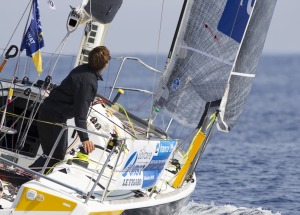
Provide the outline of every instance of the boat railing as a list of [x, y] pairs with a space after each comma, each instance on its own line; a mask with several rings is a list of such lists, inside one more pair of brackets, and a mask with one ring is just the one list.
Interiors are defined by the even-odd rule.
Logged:
[[38, 178], [43, 178], [47, 180], [55, 183], [70, 189], [75, 191], [76, 192], [81, 195], [86, 196], [87, 194], [86, 192], [62, 182], [49, 177], [48, 176], [43, 174], [39, 172], [34, 171], [25, 167], [19, 165], [3, 157], [0, 157], [0, 161], [4, 163], [5, 164], [9, 165], [13, 167], [16, 167], [23, 170], [28, 173], [32, 175], [38, 176]]
[[[111, 91], [109, 95], [108, 99], [111, 99], [112, 94], [115, 89], [119, 89], [116, 86], [116, 84], [117, 82], [124, 65], [125, 61], [130, 60], [136, 61], [143, 66], [149, 70], [155, 73], [162, 75], [162, 72], [150, 66], [144, 62], [140, 59], [136, 57], [119, 57], [114, 59], [121, 60], [121, 63], [115, 78], [113, 84], [111, 88]], [[138, 89], [128, 88], [128, 90], [131, 90], [138, 91], [150, 94], [153, 94], [153, 92], [150, 92], [142, 89]]]
[[[8, 165], [21, 169], [30, 174], [33, 175], [37, 176], [37, 180], [41, 180], [39, 179], [42, 178], [55, 183], [62, 186], [72, 190], [76, 192], [80, 195], [85, 196], [85, 202], [88, 202], [89, 198], [93, 195], [95, 189], [101, 178], [102, 174], [103, 174], [106, 167], [107, 167], [113, 153], [115, 153], [117, 145], [114, 145], [110, 151], [110, 152], [105, 161], [99, 173], [97, 178], [94, 182], [93, 186], [92, 187], [88, 192], [82, 190], [60, 181], [54, 179], [44, 174], [52, 156], [65, 131], [68, 129], [74, 129], [78, 131], [85, 132], [91, 134], [100, 136], [108, 139], [112, 137], [105, 135], [92, 131], [80, 128], [75, 126], [69, 125], [63, 125], [61, 130], [53, 146], [41, 171], [42, 172], [37, 172], [28, 168], [24, 167], [13, 162], [3, 157], [0, 157], [0, 161]], [[103, 202], [111, 182], [114, 173], [116, 169], [117, 164], [120, 157], [121, 153], [119, 153], [117, 159], [117, 161], [113, 168], [113, 170], [110, 175], [109, 180], [104, 190], [101, 202]], [[121, 151], [125, 145], [126, 139], [127, 138], [118, 138], [118, 142], [121, 142], [121, 147], [120, 145]], [[102, 149], [106, 151], [107, 148]]]
[[[45, 171], [50, 160], [57, 146], [65, 131], [70, 128], [79, 131], [100, 136], [107, 139], [111, 138], [111, 137], [96, 132], [70, 125], [65, 125], [67, 126], [63, 126], [57, 138], [45, 163], [43, 167], [42, 172], [46, 172]], [[87, 203], [89, 199], [92, 195], [93, 194], [95, 189], [101, 178], [102, 174], [103, 174], [105, 169], [108, 165], [109, 160], [110, 162], [111, 157], [115, 151], [117, 145], [113, 145], [111, 150], [104, 163], [97, 178], [94, 183], [92, 189], [89, 191], [85, 201]], [[101, 202], [103, 202], [107, 191], [111, 181], [117, 164], [120, 157], [121, 153], [119, 153], [117, 158], [117, 162], [116, 162], [107, 184], [105, 187], [104, 193], [103, 193]], [[125, 144], [126, 138], [118, 138], [118, 141], [122, 141], [121, 148], [120, 146], [121, 150]], [[105, 147], [104, 150], [106, 150]]]

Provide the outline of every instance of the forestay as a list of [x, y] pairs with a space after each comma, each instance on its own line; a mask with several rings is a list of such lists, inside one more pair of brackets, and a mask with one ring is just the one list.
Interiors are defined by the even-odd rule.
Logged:
[[[262, 10], [270, 15], [262, 14], [259, 12], [255, 12], [255, 20], [251, 22], [251, 31], [258, 25], [258, 32], [247, 34], [247, 41], [254, 41], [259, 40], [258, 44], [251, 44], [247, 42], [248, 46], [254, 46], [255, 51], [251, 55], [252, 60], [245, 62], [245, 57], [240, 61], [236, 61], [238, 56], [248, 51], [242, 47], [244, 37], [253, 9], [256, 10], [255, 4], [255, 0], [188, 0], [186, 6], [185, 11], [180, 26], [171, 58], [167, 66], [156, 93], [154, 105], [162, 109], [180, 123], [186, 126], [195, 127], [197, 126], [202, 115], [206, 103], [222, 99], [229, 79], [232, 71], [248, 73], [253, 74], [265, 37], [276, 0], [256, 0], [257, 6], [260, 12]], [[228, 102], [235, 100], [235, 104], [230, 105], [223, 109], [222, 118], [225, 123], [230, 122], [228, 129], [235, 124], [238, 117], [233, 109], [239, 108], [235, 111], [241, 112], [245, 101], [246, 96], [240, 99], [236, 100], [244, 92], [237, 92], [234, 97], [230, 92]], [[244, 85], [245, 81], [244, 79], [235, 89], [241, 89], [248, 88], [248, 93], [251, 84]], [[252, 64], [246, 71], [240, 66], [244, 64]], [[235, 61], [239, 66], [239, 71], [234, 69]], [[252, 78], [246, 77], [247, 81], [252, 81]], [[233, 113], [228, 116], [227, 112]], [[222, 103], [226, 105], [225, 99]], [[256, 20], [261, 20], [262, 24]]]

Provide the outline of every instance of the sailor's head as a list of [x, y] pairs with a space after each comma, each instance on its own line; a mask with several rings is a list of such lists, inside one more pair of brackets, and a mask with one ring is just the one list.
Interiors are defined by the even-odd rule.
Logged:
[[88, 63], [91, 68], [98, 70], [96, 71], [100, 72], [107, 66], [110, 59], [111, 59], [109, 50], [104, 46], [97, 46], [99, 47], [95, 47], [92, 51], [90, 51], [89, 55], [89, 59]]

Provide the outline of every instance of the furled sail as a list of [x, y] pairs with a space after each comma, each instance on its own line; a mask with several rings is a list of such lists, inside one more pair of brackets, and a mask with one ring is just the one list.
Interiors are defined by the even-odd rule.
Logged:
[[[196, 127], [203, 113], [206, 104], [223, 98], [224, 93], [229, 79], [233, 70], [237, 57], [242, 53], [247, 51], [241, 49], [245, 33], [253, 10], [255, 10], [254, 4], [258, 2], [259, 7], [268, 8], [266, 9], [257, 8], [272, 14], [276, 0], [189, 0], [186, 4], [184, 13], [174, 47], [172, 51], [172, 55], [169, 61], [156, 93], [154, 105], [170, 115], [174, 119], [185, 126]], [[252, 46], [262, 46], [270, 19], [264, 13], [262, 17], [255, 17], [256, 21], [252, 21], [253, 29], [255, 25], [259, 25], [259, 32], [251, 33], [247, 34], [247, 37], [257, 37], [250, 40], [264, 39], [258, 44], [252, 44]], [[249, 61], [240, 61], [240, 64], [250, 63], [254, 69], [258, 60], [253, 60]], [[255, 52], [252, 56], [258, 59], [259, 52]], [[232, 99], [229, 95], [228, 102]], [[242, 82], [240, 88], [244, 87]], [[259, 22], [266, 23], [263, 25]]]
[[93, 20], [98, 22], [104, 24], [110, 23], [113, 19], [121, 6], [123, 2], [123, 0], [84, 0], [84, 8], [87, 13]]

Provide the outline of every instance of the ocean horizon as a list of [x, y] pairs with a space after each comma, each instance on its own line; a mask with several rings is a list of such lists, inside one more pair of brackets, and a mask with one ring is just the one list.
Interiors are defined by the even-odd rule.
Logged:
[[[300, 54], [263, 54], [259, 63], [251, 92], [242, 115], [237, 124], [231, 132], [225, 134], [215, 130], [199, 164], [196, 170], [197, 180], [197, 186], [188, 203], [180, 214], [189, 214], [202, 215], [206, 214], [219, 215], [230, 214], [234, 215], [257, 214], [269, 215], [273, 214], [292, 215], [300, 215], [300, 170], [299, 166], [300, 160], [300, 137], [299, 133], [300, 127], [300, 115], [298, 111], [300, 102], [300, 89], [299, 85], [300, 77]], [[125, 87], [135, 83], [139, 87], [144, 87], [151, 92], [155, 88], [151, 81], [159, 80], [159, 75], [144, 72], [145, 68], [134, 61], [124, 63], [123, 77], [116, 86]], [[15, 70], [15, 60], [9, 60], [0, 76], [2, 78], [11, 78], [14, 70], [20, 80], [27, 75], [32, 82], [38, 79], [44, 79], [51, 71], [47, 65], [49, 58], [44, 57], [44, 73], [38, 77], [30, 60], [27, 65], [23, 57], [19, 69]], [[59, 61], [52, 75], [53, 82], [58, 83], [67, 75], [74, 65], [74, 57], [65, 54]], [[99, 83], [99, 88], [98, 92], [108, 97], [114, 76], [121, 62], [113, 59], [108, 69], [103, 73], [104, 81]], [[144, 54], [130, 55], [137, 56], [144, 62], [161, 71], [164, 70], [166, 58], [162, 55], [157, 56]], [[133, 104], [139, 106], [146, 95], [139, 97], [129, 96], [124, 94], [119, 102], [128, 110], [136, 110]], [[172, 134], [177, 138], [180, 134], [179, 130]], [[143, 108], [138, 111], [149, 113]], [[29, 72], [23, 70], [26, 64]], [[54, 58], [49, 65], [54, 63]], [[117, 56], [129, 56], [123, 54]]]

